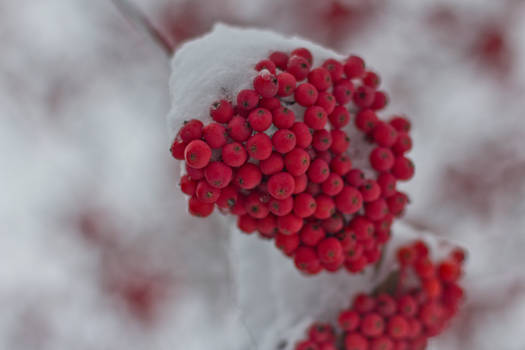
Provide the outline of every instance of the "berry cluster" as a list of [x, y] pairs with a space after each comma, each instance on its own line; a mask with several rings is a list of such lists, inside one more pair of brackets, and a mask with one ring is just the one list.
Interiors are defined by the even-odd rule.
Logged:
[[330, 349], [359, 350], [425, 350], [429, 338], [440, 334], [457, 311], [463, 296], [463, 289], [457, 284], [461, 274], [461, 266], [465, 257], [463, 251], [459, 249], [455, 250], [444, 260], [436, 264], [431, 261], [428, 247], [421, 240], [410, 245], [400, 248], [398, 252], [399, 271], [395, 274], [394, 283], [390, 282], [383, 291], [379, 289], [370, 295], [364, 294], [355, 295], [351, 308], [342, 311], [338, 318], [338, 326], [344, 331], [337, 347], [334, 329], [326, 324], [314, 324], [308, 332], [308, 339], [297, 344], [295, 350], [321, 350]]
[[[388, 240], [393, 219], [402, 214], [408, 201], [407, 195], [396, 190], [396, 181], [410, 179], [414, 172], [414, 164], [404, 155], [411, 149], [410, 124], [404, 117], [395, 116], [388, 122], [380, 120], [376, 113], [386, 106], [387, 94], [377, 89], [380, 81], [376, 73], [367, 70], [361, 57], [351, 56], [343, 62], [328, 58], [320, 67], [312, 68], [313, 56], [309, 50], [299, 47], [290, 53], [275, 52], [255, 65], [256, 74], [252, 88], [239, 91], [234, 102], [224, 99], [213, 103], [210, 110], [212, 122], [205, 125], [197, 118], [184, 123], [171, 147], [171, 152], [176, 159], [185, 160], [186, 172], [180, 183], [181, 190], [189, 196], [189, 212], [195, 216], [206, 217], [217, 207], [223, 212], [238, 216], [238, 227], [245, 233], [258, 232], [264, 238], [274, 238], [277, 247], [293, 258], [298, 269], [307, 274], [315, 274], [323, 270], [336, 271], [342, 267], [355, 274], [379, 259], [383, 245]], [[355, 168], [347, 152], [351, 141], [344, 129], [352, 127], [362, 132], [366, 141], [375, 147], [368, 156], [374, 178], [366, 178], [363, 169]]]

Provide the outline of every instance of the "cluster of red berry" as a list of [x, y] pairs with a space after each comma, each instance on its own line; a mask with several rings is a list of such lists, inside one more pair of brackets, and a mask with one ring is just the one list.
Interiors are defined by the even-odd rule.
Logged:
[[431, 260], [428, 247], [421, 240], [401, 248], [398, 252], [399, 271], [396, 275], [395, 282], [388, 291], [378, 292], [371, 295], [359, 294], [355, 297], [351, 308], [342, 311], [338, 318], [338, 324], [344, 333], [338, 343], [333, 326], [326, 324], [314, 324], [308, 332], [308, 339], [297, 344], [295, 350], [330, 350], [334, 349], [355, 350], [421, 350], [426, 348], [428, 339], [441, 333], [456, 312], [463, 297], [463, 289], [457, 284], [461, 274], [461, 266], [465, 258], [463, 250], [456, 249], [444, 260], [435, 265]]
[[[238, 215], [238, 227], [245, 233], [259, 232], [263, 238], [275, 238], [275, 243], [285, 254], [294, 258], [296, 266], [305, 273], [315, 274], [323, 270], [336, 271], [343, 266], [350, 272], [358, 272], [379, 259], [382, 247], [389, 238], [392, 219], [402, 214], [409, 197], [395, 189], [397, 180], [409, 180], [414, 174], [414, 165], [404, 154], [411, 149], [410, 124], [405, 118], [397, 116], [386, 122], [379, 119], [376, 112], [386, 106], [387, 94], [377, 89], [380, 81], [376, 73], [366, 70], [364, 60], [352, 55], [344, 63], [329, 58], [319, 67], [311, 69], [313, 58], [309, 50], [299, 47], [290, 53], [275, 52], [254, 66], [258, 73], [253, 81], [253, 88], [240, 91], [236, 97], [236, 105], [226, 99], [215, 102], [210, 109], [211, 123], [205, 125], [198, 119], [189, 120], [181, 127], [171, 149], [174, 158], [185, 160], [186, 173], [180, 181], [181, 190], [189, 196], [189, 212], [202, 218], [210, 215], [216, 205], [222, 212]], [[376, 146], [369, 155], [370, 165], [375, 171], [375, 179], [365, 177], [363, 171], [352, 166], [352, 161], [346, 152], [351, 140], [343, 129], [349, 125], [351, 117], [367, 142]]]

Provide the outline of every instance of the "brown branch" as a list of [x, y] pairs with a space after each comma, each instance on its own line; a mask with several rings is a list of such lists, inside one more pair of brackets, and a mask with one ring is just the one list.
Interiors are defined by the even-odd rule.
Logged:
[[174, 50], [174, 46], [169, 39], [164, 36], [149, 20], [141, 11], [138, 7], [131, 3], [126, 0], [112, 0], [117, 9], [121, 12], [123, 16], [127, 19], [133, 24], [138, 24], [150, 37], [159, 47], [163, 49], [165, 53], [169, 56], [173, 55]]

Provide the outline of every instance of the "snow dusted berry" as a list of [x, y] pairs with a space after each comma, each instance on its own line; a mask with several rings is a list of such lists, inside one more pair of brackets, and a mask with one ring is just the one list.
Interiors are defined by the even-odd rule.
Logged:
[[354, 56], [350, 56], [346, 62], [343, 67], [346, 77], [350, 79], [354, 78], [358, 78], [363, 76], [365, 72], [365, 63], [363, 59], [361, 57], [353, 55]]
[[272, 138], [272, 142], [273, 146], [277, 152], [284, 154], [289, 152], [296, 147], [296, 138], [295, 134], [291, 131], [286, 129], [280, 129], [273, 134]]
[[276, 66], [274, 62], [269, 59], [265, 59], [260, 61], [255, 65], [255, 70], [257, 71], [268, 70], [270, 73], [275, 74], [276, 72]]
[[202, 129], [202, 137], [208, 144], [212, 148], [219, 148], [226, 144], [227, 140], [227, 133], [226, 129], [223, 125], [216, 123], [210, 123]]
[[291, 74], [286, 72], [282, 72], [277, 75], [278, 87], [277, 95], [283, 97], [289, 96], [293, 94], [296, 88], [297, 81], [296, 81], [295, 77]]
[[262, 160], [266, 159], [271, 155], [272, 151], [272, 142], [270, 138], [267, 134], [263, 133], [257, 133], [250, 137], [246, 143], [246, 148], [249, 155], [254, 159], [258, 160]]
[[237, 96], [237, 106], [242, 109], [247, 111], [251, 110], [256, 107], [259, 101], [259, 96], [256, 91], [252, 90], [245, 89], [240, 91]]
[[291, 74], [295, 77], [297, 81], [301, 81], [306, 78], [310, 69], [310, 65], [308, 61], [304, 57], [297, 55], [293, 55], [288, 59], [286, 71]]
[[292, 132], [295, 134], [297, 147], [304, 148], [302, 149], [306, 148], [311, 145], [313, 137], [313, 136], [309, 128], [305, 123], [301, 122], [295, 122], [291, 128]]
[[227, 100], [221, 100], [212, 104], [210, 111], [210, 117], [218, 123], [228, 123], [233, 116], [233, 107], [231, 103]]
[[230, 182], [232, 178], [233, 173], [232, 169], [228, 166], [221, 162], [216, 161], [210, 163], [204, 170], [204, 175], [207, 182], [214, 187], [221, 189], [227, 186]]
[[295, 185], [295, 181], [292, 175], [286, 172], [282, 172], [271, 176], [268, 181], [268, 191], [274, 198], [282, 200], [290, 197], [293, 193]]
[[234, 142], [224, 146], [222, 149], [222, 159], [225, 164], [231, 167], [238, 167], [244, 164], [248, 158], [247, 153], [243, 146], [240, 143]]
[[307, 108], [304, 114], [304, 121], [307, 126], [315, 130], [319, 130], [324, 129], [328, 119], [326, 111], [322, 107], [318, 106], [312, 106]]
[[298, 104], [305, 107], [312, 106], [317, 100], [318, 96], [318, 92], [316, 88], [311, 84], [307, 83], [303, 83], [298, 85], [294, 93], [295, 99]]
[[269, 58], [275, 65], [275, 66], [281, 70], [285, 70], [287, 66], [289, 55], [284, 52], [280, 51], [276, 51], [271, 54], [270, 54]]
[[237, 115], [232, 118], [228, 124], [228, 128], [227, 129], [230, 137], [234, 140], [240, 142], [245, 141], [249, 138], [252, 133], [252, 130], [248, 123], [246, 119], [242, 117]]
[[209, 145], [205, 142], [201, 140], [193, 140], [186, 146], [184, 154], [187, 164], [194, 168], [199, 169], [204, 168], [209, 162], [211, 158], [211, 149]]
[[296, 56], [300, 56], [306, 59], [310, 66], [313, 62], [313, 58], [312, 54], [307, 48], [301, 47], [302, 48], [298, 48], [294, 49], [291, 53], [291, 56], [298, 55]]
[[272, 73], [267, 70], [263, 70], [254, 78], [253, 85], [255, 90], [260, 96], [264, 98], [268, 98], [272, 97], [276, 95], [278, 90], [278, 81], [276, 77]]
[[262, 176], [261, 172], [257, 166], [251, 163], [246, 163], [238, 169], [235, 175], [234, 181], [237, 186], [243, 189], [249, 190], [256, 187], [261, 182]]

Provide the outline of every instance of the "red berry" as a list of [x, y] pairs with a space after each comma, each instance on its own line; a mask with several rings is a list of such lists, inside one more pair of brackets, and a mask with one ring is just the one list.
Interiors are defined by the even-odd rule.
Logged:
[[382, 198], [366, 203], [365, 204], [365, 215], [370, 219], [373, 221], [377, 221], [383, 219], [389, 212], [388, 206], [386, 202], [383, 198]]
[[375, 127], [375, 126], [378, 122], [379, 121], [377, 115], [371, 110], [367, 109], [361, 111], [356, 114], [355, 120], [355, 124], [358, 129], [366, 133], [368, 133], [372, 131]]
[[355, 187], [359, 187], [364, 185], [366, 180], [364, 175], [362, 171], [358, 169], [352, 169], [346, 174], [345, 179], [348, 184]]
[[276, 97], [272, 97], [268, 98], [262, 98], [259, 103], [259, 107], [264, 108], [268, 110], [272, 111], [275, 109], [280, 107], [281, 105], [280, 99]]
[[288, 214], [292, 212], [293, 206], [293, 198], [289, 197], [283, 200], [279, 200], [272, 197], [269, 201], [268, 204], [270, 212], [277, 216], [283, 216]]
[[291, 128], [295, 121], [295, 113], [290, 109], [281, 106], [273, 110], [272, 111], [273, 118], [273, 122], [276, 127], [280, 129], [287, 129]]
[[385, 327], [383, 318], [379, 314], [371, 312], [363, 317], [360, 328], [362, 333], [368, 337], [376, 337], [380, 336], [383, 332]]
[[450, 261], [444, 261], [438, 265], [438, 272], [440, 279], [446, 282], [454, 282], [458, 280], [461, 272], [460, 267], [456, 261], [448, 260]]
[[373, 237], [375, 229], [374, 225], [371, 221], [366, 218], [362, 216], [355, 216], [351, 222], [351, 227], [353, 228], [355, 236], [358, 241], [370, 241]]
[[351, 160], [348, 156], [344, 155], [338, 155], [331, 160], [330, 164], [330, 168], [332, 172], [333, 173], [343, 176], [347, 174], [350, 170], [352, 166], [352, 164]]
[[356, 311], [352, 310], [347, 310], [340, 313], [338, 319], [338, 323], [343, 330], [348, 332], [350, 331], [354, 331], [359, 325], [360, 321], [360, 317], [358, 313]]
[[381, 190], [381, 196], [385, 198], [387, 198], [395, 194], [396, 192], [396, 183], [397, 179], [390, 173], [384, 172], [379, 175], [377, 179], [377, 183], [379, 186]]
[[431, 299], [435, 299], [440, 297], [442, 293], [442, 285], [438, 278], [431, 278], [424, 281], [423, 282], [423, 289], [430, 300]]
[[187, 164], [192, 167], [198, 169], [204, 168], [209, 162], [211, 158], [211, 149], [208, 144], [201, 140], [193, 140], [186, 146], [184, 154]]
[[369, 348], [369, 343], [367, 339], [360, 334], [358, 333], [349, 333], [345, 335], [345, 341], [344, 339], [345, 346], [345, 350], [368, 350]]
[[262, 200], [261, 195], [253, 191], [247, 198], [245, 202], [245, 206], [248, 214], [254, 218], [261, 219], [265, 217], [269, 214], [269, 210], [266, 204]]
[[343, 189], [344, 183], [341, 177], [335, 173], [331, 173], [326, 180], [322, 183], [321, 188], [324, 193], [330, 196], [334, 196], [336, 195]]
[[255, 69], [256, 71], [260, 71], [264, 69], [265, 69], [274, 74], [276, 73], [276, 67], [275, 63], [268, 59], [265, 59], [260, 61], [256, 64]]
[[274, 74], [273, 74], [267, 70], [262, 70], [254, 79], [253, 84], [255, 91], [260, 94], [263, 98], [268, 98], [272, 97], [276, 95], [278, 91], [278, 81]]
[[257, 220], [249, 215], [245, 214], [238, 217], [237, 225], [242, 232], [247, 233], [253, 233], [257, 228]]
[[392, 174], [397, 178], [401, 180], [408, 180], [413, 177], [414, 173], [414, 165], [411, 160], [402, 156], [398, 156], [400, 157], [396, 157], [392, 167]]
[[277, 232], [276, 218], [273, 214], [268, 214], [267, 216], [257, 221], [257, 229], [261, 235], [265, 238], [273, 238]]
[[293, 214], [289, 214], [277, 217], [277, 226], [280, 233], [285, 234], [293, 234], [298, 233], [301, 229], [304, 223], [302, 218], [298, 217]]
[[306, 78], [310, 69], [310, 65], [308, 61], [303, 57], [296, 55], [289, 57], [287, 65], [286, 71], [291, 74], [295, 77], [297, 81], [301, 81]]
[[240, 91], [237, 96], [237, 106], [243, 110], [248, 111], [256, 107], [259, 101], [259, 96], [256, 91], [252, 90], [245, 89]]
[[354, 87], [351, 81], [347, 80], [341, 80], [335, 84], [332, 94], [333, 94], [338, 104], [343, 105], [348, 103], [352, 100], [353, 90], [354, 92]]
[[378, 171], [386, 171], [392, 168], [394, 164], [395, 159], [393, 154], [390, 149], [382, 147], [376, 147], [370, 154], [370, 162], [373, 168]]
[[187, 175], [188, 174], [194, 180], [200, 180], [204, 178], [204, 173], [203, 169], [199, 169], [193, 168], [186, 163], [185, 167]]
[[321, 194], [322, 195], [318, 195], [315, 199], [316, 199], [317, 208], [314, 214], [314, 218], [315, 217], [318, 219], [326, 219], [332, 216], [335, 212], [335, 204], [333, 200], [330, 196], [328, 196]]
[[331, 135], [332, 141], [330, 148], [331, 151], [335, 154], [341, 154], [345, 152], [348, 148], [350, 144], [350, 139], [346, 133], [341, 130], [335, 129], [330, 131]]
[[307, 107], [313, 105], [316, 101], [318, 97], [318, 92], [316, 88], [311, 84], [307, 83], [303, 83], [298, 85], [294, 93], [295, 100], [299, 105]]
[[416, 272], [418, 276], [424, 279], [432, 278], [435, 274], [435, 269], [433, 264], [429, 259], [425, 257], [426, 258], [421, 258], [416, 261], [414, 267]]
[[384, 108], [388, 103], [388, 97], [386, 93], [382, 91], [375, 91], [373, 99], [373, 101], [370, 106], [371, 109], [375, 110], [379, 110]]
[[363, 59], [358, 56], [350, 56], [344, 65], [343, 68], [346, 75], [349, 79], [362, 77], [364, 75], [365, 71], [365, 63]]
[[246, 143], [246, 148], [249, 155], [254, 159], [258, 160], [262, 160], [266, 159], [271, 156], [272, 150], [272, 143], [270, 138], [267, 134], [263, 133], [257, 133], [250, 137]]
[[404, 132], [408, 133], [409, 132], [411, 128], [411, 124], [410, 123], [406, 118], [402, 117], [393, 117], [390, 121], [389, 123], [399, 132]]
[[331, 93], [324, 91], [319, 93], [318, 98], [316, 102], [316, 105], [322, 107], [326, 112], [328, 114], [332, 113], [336, 106], [336, 102], [335, 98]]
[[313, 148], [317, 151], [327, 151], [331, 146], [333, 142], [332, 135], [329, 131], [325, 129], [320, 129], [322, 130], [316, 130], [313, 135], [312, 144]]
[[212, 119], [219, 123], [228, 123], [233, 116], [233, 106], [229, 101], [225, 100], [221, 100], [212, 104], [212, 106], [210, 109], [210, 115]]
[[292, 131], [285, 129], [280, 129], [273, 134], [272, 139], [272, 143], [276, 151], [280, 153], [287, 153], [294, 149], [296, 145], [296, 139], [295, 135]]
[[201, 217], [206, 217], [210, 215], [213, 211], [214, 207], [214, 203], [205, 203], [199, 200], [195, 197], [191, 197], [188, 203], [189, 212], [194, 216]]
[[371, 106], [374, 101], [375, 94], [375, 90], [372, 88], [365, 85], [363, 85], [358, 87], [355, 91], [353, 95], [353, 101], [356, 106], [360, 108], [367, 108]]
[[301, 193], [294, 197], [294, 206], [293, 211], [296, 216], [303, 218], [309, 217], [315, 213], [317, 206], [316, 202], [313, 196], [307, 193]]
[[380, 78], [375, 72], [369, 71], [367, 72], [366, 72], [363, 78], [363, 83], [368, 86], [373, 88], [377, 88], [380, 84]]
[[295, 183], [293, 176], [286, 172], [282, 172], [271, 176], [268, 181], [267, 188], [268, 186], [268, 192], [275, 198], [281, 200], [287, 198], [293, 194]]
[[301, 271], [308, 273], [315, 273], [320, 268], [320, 263], [315, 251], [313, 248], [303, 246], [299, 246], [295, 252], [294, 261], [297, 268]]
[[240, 143], [234, 142], [224, 146], [222, 149], [222, 159], [225, 164], [231, 167], [238, 167], [242, 165], [246, 162], [247, 158], [247, 153], [243, 146]]
[[388, 124], [384, 122], [380, 121], [376, 125], [372, 132], [372, 135], [375, 141], [379, 146], [386, 147], [391, 147], [396, 141], [398, 137], [398, 133], [395, 128]]
[[396, 312], [397, 306], [396, 302], [393, 297], [385, 293], [382, 293], [377, 297], [376, 302], [376, 310], [381, 316], [385, 317], [389, 317], [395, 314]]
[[195, 192], [197, 184], [197, 182], [193, 180], [192, 179], [189, 175], [183, 175], [180, 181], [180, 185], [182, 192], [188, 195], [193, 196]]
[[310, 71], [308, 75], [308, 82], [315, 86], [318, 91], [324, 91], [328, 89], [328, 88], [332, 86], [332, 79], [329, 71], [322, 67], [318, 67]]
[[252, 129], [256, 131], [261, 132], [267, 130], [271, 126], [272, 122], [272, 115], [269, 110], [262, 108], [257, 108], [249, 113], [247, 120]]
[[361, 271], [365, 268], [368, 263], [367, 259], [364, 255], [360, 255], [354, 259], [345, 261], [345, 267], [349, 272], [353, 273], [357, 273]]
[[203, 124], [200, 120], [194, 119], [193, 119], [189, 121], [185, 121], [183, 126], [179, 131], [178, 136], [186, 143], [188, 143], [193, 140], [200, 139], [202, 135], [202, 132]]
[[333, 82], [336, 82], [340, 80], [343, 76], [344, 71], [343, 70], [343, 65], [339, 62], [333, 59], [328, 59], [323, 63], [322, 67], [326, 69], [330, 74]]
[[393, 145], [392, 148], [393, 152], [397, 155], [401, 155], [411, 150], [412, 146], [412, 141], [410, 137], [407, 133], [403, 132], [399, 132], [398, 137], [396, 141]]
[[219, 208], [231, 208], [237, 203], [238, 193], [237, 189], [232, 186], [228, 186], [228, 187], [223, 188], [219, 197], [216, 203]]
[[275, 245], [280, 249], [287, 255], [291, 255], [299, 246], [300, 242], [299, 237], [297, 234], [287, 235], [279, 233], [277, 233], [275, 239]]
[[317, 344], [314, 342], [310, 340], [305, 340], [296, 344], [295, 348], [293, 349], [298, 350], [320, 350]]
[[300, 232], [300, 238], [302, 243], [309, 246], [316, 246], [320, 240], [325, 237], [325, 232], [319, 223], [315, 222], [309, 222], [304, 225]]
[[202, 129], [202, 137], [208, 144], [212, 148], [219, 148], [226, 144], [227, 138], [226, 139], [227, 134], [226, 129], [223, 125], [216, 123], [211, 123]]
[[229, 184], [232, 179], [233, 173], [232, 169], [228, 166], [221, 162], [216, 161], [212, 162], [205, 168], [204, 173], [206, 180], [211, 186], [221, 189], [225, 187]]
[[388, 334], [394, 339], [401, 339], [405, 337], [408, 333], [409, 331], [409, 325], [407, 321], [404, 317], [399, 315], [395, 315], [389, 319], [387, 327]]
[[341, 105], [335, 107], [333, 111], [328, 117], [329, 120], [332, 126], [337, 129], [342, 128], [347, 125], [350, 119], [350, 115], [347, 109], [343, 106], [339, 106]]
[[263, 175], [271, 175], [281, 171], [284, 167], [284, 162], [283, 158], [280, 154], [276, 152], [272, 152], [272, 153], [269, 158], [266, 159], [259, 162], [259, 167]]
[[297, 82], [295, 78], [292, 74], [285, 72], [283, 72], [277, 75], [278, 87], [278, 93], [277, 91], [278, 96], [284, 97], [292, 95], [295, 91]]
[[232, 118], [228, 124], [228, 132], [230, 136], [233, 140], [241, 142], [246, 140], [251, 136], [252, 130], [248, 123], [246, 119], [242, 117], [237, 115]]
[[187, 144], [183, 141], [179, 139], [176, 139], [172, 144], [170, 151], [172, 155], [175, 159], [182, 160], [184, 159], [184, 151], [186, 147]]
[[304, 121], [307, 126], [315, 130], [325, 129], [324, 128], [327, 122], [327, 116], [326, 112], [322, 107], [318, 106], [312, 106], [307, 108], [304, 114]]
[[270, 60], [274, 63], [276, 67], [282, 70], [286, 69], [286, 68], [288, 61], [288, 56], [285, 52], [279, 51], [274, 51], [269, 57]]
[[362, 197], [360, 192], [354, 187], [348, 186], [344, 186], [342, 190], [335, 198], [336, 206], [338, 210], [345, 214], [352, 214], [358, 211], [362, 206]]
[[335, 214], [330, 217], [322, 221], [323, 228], [324, 228], [327, 233], [334, 234], [342, 230], [345, 224], [343, 217], [339, 214]]
[[327, 162], [322, 159], [318, 158], [317, 158], [312, 161], [308, 170], [308, 176], [309, 180], [315, 183], [321, 183], [325, 181], [328, 177], [330, 174], [330, 170], [328, 165]]
[[306, 59], [311, 66], [313, 62], [313, 57], [311, 53], [308, 49], [304, 48], [296, 48], [291, 52], [291, 56], [298, 55], [296, 56], [300, 56]]
[[439, 327], [444, 320], [444, 312], [443, 308], [440, 304], [432, 302], [428, 302], [422, 306], [420, 312], [419, 317], [423, 325], [429, 328]]
[[329, 324], [320, 323], [312, 324], [308, 330], [308, 337], [316, 343], [331, 342], [335, 341], [335, 333], [333, 327]]
[[341, 244], [337, 238], [332, 237], [328, 237], [320, 241], [317, 246], [317, 254], [321, 262], [328, 263], [337, 263], [341, 264], [344, 260], [343, 251]]
[[300, 148], [296, 148], [291, 151], [285, 155], [284, 161], [286, 170], [294, 176], [298, 176], [304, 174], [308, 169], [310, 165], [310, 157], [307, 152]]
[[304, 192], [307, 187], [308, 182], [308, 178], [306, 174], [301, 174], [303, 175], [296, 176], [294, 177], [295, 181], [295, 187], [294, 194], [298, 194]]
[[366, 180], [364, 185], [360, 186], [359, 189], [363, 198], [364, 203], [365, 202], [369, 202], [377, 200], [381, 195], [381, 189], [379, 185], [376, 181], [372, 180]]
[[395, 194], [387, 198], [387, 202], [390, 213], [394, 215], [401, 215], [403, 212], [405, 207], [408, 202], [408, 198], [407, 195], [401, 192], [396, 192]]
[[370, 344], [370, 350], [393, 350], [394, 346], [394, 344], [392, 340], [387, 336], [384, 335], [372, 340]]
[[418, 307], [416, 302], [412, 296], [408, 295], [403, 295], [405, 296], [400, 297], [398, 301], [398, 309], [400, 314], [407, 317], [411, 317], [415, 315], [417, 313], [417, 309]]
[[215, 203], [219, 197], [221, 192], [218, 188], [211, 186], [208, 182], [204, 181], [200, 181], [197, 185], [195, 195], [198, 200], [204, 203]]
[[252, 189], [256, 187], [261, 182], [262, 176], [261, 172], [257, 166], [251, 163], [247, 163], [240, 167], [237, 171], [234, 179], [234, 183], [239, 187], [243, 189]]

